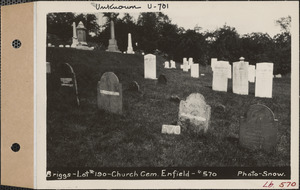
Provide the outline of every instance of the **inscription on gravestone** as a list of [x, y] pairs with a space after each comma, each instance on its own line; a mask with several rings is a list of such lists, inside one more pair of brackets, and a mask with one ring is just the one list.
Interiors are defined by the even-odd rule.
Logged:
[[119, 80], [117, 76], [112, 72], [107, 72], [102, 75], [102, 76], [99, 82], [98, 81], [97, 92], [97, 100], [98, 108], [109, 112], [118, 114], [122, 114], [123, 110], [122, 95], [122, 84], [119, 83]]
[[263, 149], [269, 151], [276, 147], [277, 137], [277, 121], [274, 117], [273, 113], [267, 106], [259, 104], [250, 106], [245, 118], [241, 117], [239, 137], [240, 145], [243, 147], [251, 149]]

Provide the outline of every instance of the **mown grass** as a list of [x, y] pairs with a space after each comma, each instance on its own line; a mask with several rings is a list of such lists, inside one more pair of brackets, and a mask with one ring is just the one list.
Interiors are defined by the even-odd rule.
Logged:
[[[47, 53], [47, 61], [51, 62], [53, 72], [48, 79], [47, 114], [47, 167], [134, 167], [187, 166], [286, 166], [290, 166], [290, 78], [274, 79], [273, 95], [272, 99], [254, 97], [254, 84], [250, 83], [250, 94], [247, 96], [232, 94], [231, 80], [229, 80], [228, 93], [212, 91], [211, 87], [212, 81], [212, 76], [209, 72], [197, 79], [191, 78], [189, 73], [182, 72], [177, 62], [177, 69], [167, 70], [163, 68], [164, 59], [157, 55], [157, 75], [164, 74], [168, 80], [166, 85], [159, 85], [153, 80], [143, 78], [143, 55], [129, 55], [97, 51], [87, 51], [58, 48], [48, 48]], [[240, 116], [244, 115], [250, 105], [261, 102], [271, 108], [279, 121], [276, 150], [272, 152], [256, 151], [251, 151], [240, 147], [238, 143], [239, 125]], [[176, 95], [183, 99], [193, 92], [201, 93], [212, 108], [211, 121], [208, 133], [204, 136], [199, 134], [185, 133], [178, 135], [161, 134], [161, 128], [163, 124], [176, 124], [178, 117], [179, 102], [170, 101], [171, 95]], [[111, 114], [97, 109], [97, 82], [105, 71], [113, 71], [118, 77], [123, 86], [123, 105], [124, 115]], [[78, 108], [61, 100], [57, 88], [57, 65], [66, 61], [72, 65], [77, 76], [79, 96], [82, 105]], [[132, 80], [139, 82], [141, 93], [126, 90]], [[205, 68], [201, 67], [202, 74]]]

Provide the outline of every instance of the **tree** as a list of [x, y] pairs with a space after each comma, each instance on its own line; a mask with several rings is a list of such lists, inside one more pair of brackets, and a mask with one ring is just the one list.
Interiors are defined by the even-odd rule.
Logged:
[[290, 33], [291, 21], [291, 16], [286, 16], [288, 17], [283, 17], [275, 21], [275, 23], [281, 27], [281, 31], [284, 33]]

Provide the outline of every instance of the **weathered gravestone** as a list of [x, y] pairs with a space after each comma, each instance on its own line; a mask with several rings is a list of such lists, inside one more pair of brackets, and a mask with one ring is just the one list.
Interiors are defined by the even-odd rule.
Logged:
[[162, 125], [162, 130], [161, 132], [165, 134], [175, 134], [179, 135], [181, 131], [180, 130], [180, 126], [178, 125]]
[[191, 77], [195, 78], [199, 78], [199, 64], [191, 64]]
[[97, 86], [97, 96], [98, 108], [109, 112], [118, 114], [122, 114], [123, 110], [122, 95], [122, 84], [119, 83], [119, 80], [117, 76], [112, 72], [107, 72], [102, 75], [102, 76]]
[[273, 79], [273, 63], [257, 63], [256, 66], [256, 73], [255, 92], [255, 97], [261, 97], [272, 98]]
[[249, 91], [248, 72], [248, 68], [249, 62], [245, 62], [243, 57], [241, 57], [239, 62], [234, 62], [233, 65], [233, 84], [232, 89], [233, 87], [233, 93], [244, 95], [248, 95]]
[[158, 79], [157, 83], [160, 84], [167, 84], [167, 77], [166, 79], [165, 75], [161, 74]]
[[170, 68], [169, 65], [169, 61], [165, 61], [164, 64], [164, 68]]
[[[228, 72], [228, 67], [230, 66], [230, 70], [231, 70], [231, 66], [229, 64], [229, 62], [225, 61], [216, 61], [214, 64], [213, 78], [212, 85], [212, 89], [215, 91], [222, 91], [227, 92], [228, 82], [229, 75]], [[230, 73], [231, 75], [231, 72]]]
[[144, 56], [144, 78], [149, 79], [157, 79], [156, 76], [156, 56], [152, 54], [148, 54]]
[[65, 64], [61, 64], [58, 73], [59, 71], [60, 79], [60, 89], [61, 95], [63, 99], [63, 102], [76, 102], [79, 107], [80, 104], [78, 96], [78, 91], [77, 86], [76, 75], [71, 65], [67, 63], [63, 63]]
[[194, 65], [193, 58], [190, 57], [188, 60], [188, 64], [190, 67], [193, 63]]
[[46, 62], [46, 73], [49, 74], [51, 73], [51, 66], [50, 62]]
[[188, 62], [184, 62], [182, 68], [184, 72], [188, 72], [190, 67], [188, 64]]
[[276, 147], [277, 137], [277, 133], [278, 129], [277, 124], [278, 123], [274, 116], [273, 112], [267, 106], [259, 104], [250, 106], [245, 118], [243, 116], [241, 119], [239, 136], [240, 146], [251, 149], [263, 149], [267, 151], [274, 149]]
[[182, 100], [180, 102], [178, 119], [178, 123], [182, 128], [182, 130], [190, 131], [197, 132], [195, 133], [201, 132], [206, 133], [208, 129], [211, 115], [211, 108], [210, 106], [206, 104], [205, 99], [200, 93], [192, 93], [187, 97], [186, 101]]
[[255, 81], [255, 65], [249, 65], [248, 68], [248, 78], [249, 82], [254, 83]]

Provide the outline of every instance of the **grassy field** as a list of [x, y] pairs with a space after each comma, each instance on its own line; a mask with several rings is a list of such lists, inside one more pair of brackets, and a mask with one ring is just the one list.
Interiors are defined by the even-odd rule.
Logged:
[[[272, 99], [254, 97], [254, 84], [250, 82], [250, 94], [247, 96], [232, 94], [232, 80], [228, 80], [228, 93], [212, 91], [212, 75], [208, 73], [198, 79], [191, 78], [189, 73], [184, 72], [179, 68], [180, 63], [176, 63], [177, 69], [163, 69], [164, 58], [157, 56], [157, 75], [164, 74], [168, 80], [167, 85], [158, 85], [154, 80], [144, 79], [143, 60], [143, 55], [130, 55], [97, 51], [86, 51], [63, 48], [48, 48], [47, 53], [47, 61], [52, 63], [53, 74], [48, 78], [47, 113], [47, 167], [136, 167], [201, 166], [290, 166], [290, 78], [274, 79], [273, 94]], [[244, 115], [250, 105], [260, 103], [267, 105], [272, 110], [279, 121], [276, 151], [268, 153], [263, 151], [252, 151], [239, 147], [238, 143], [239, 125], [240, 116]], [[173, 135], [161, 134], [161, 128], [163, 124], [176, 124], [178, 117], [179, 103], [170, 101], [171, 95], [176, 95], [183, 99], [193, 92], [201, 93], [212, 108], [211, 121], [208, 132], [206, 136], [188, 133], [179, 135]], [[97, 83], [103, 73], [111, 70], [117, 75], [123, 86], [123, 115], [114, 115], [97, 109]], [[61, 62], [67, 62], [72, 65], [76, 74], [81, 104], [79, 108], [60, 100], [57, 91], [55, 70]], [[126, 90], [133, 80], [139, 83], [142, 93]]]

